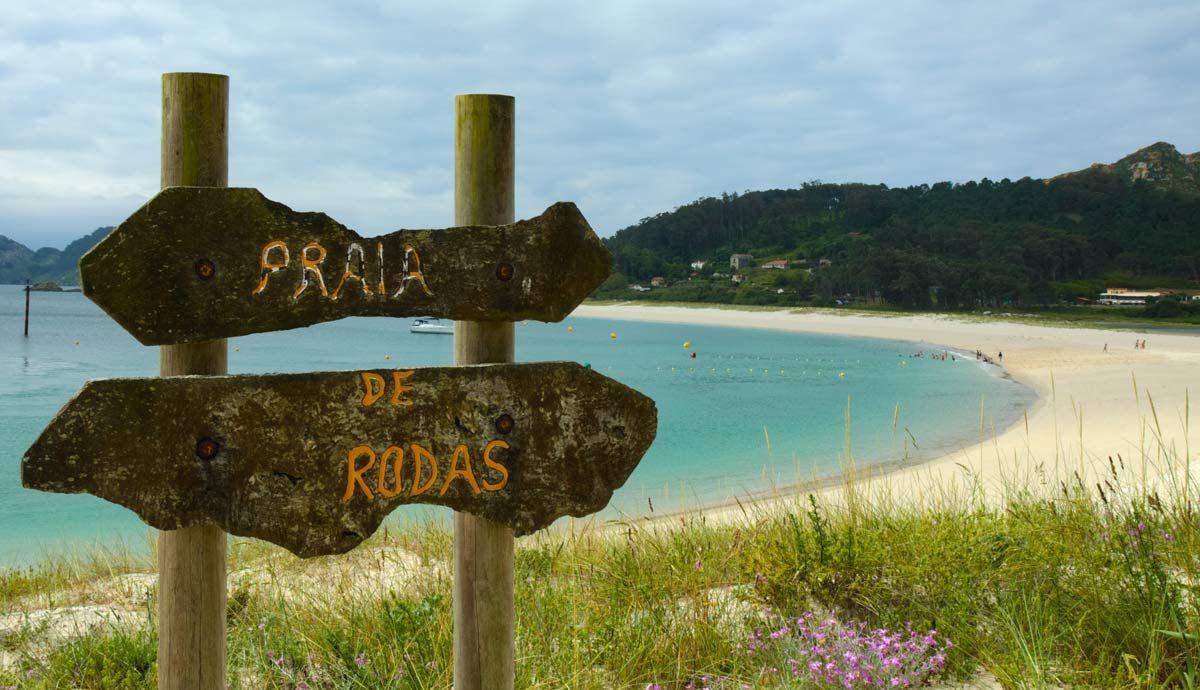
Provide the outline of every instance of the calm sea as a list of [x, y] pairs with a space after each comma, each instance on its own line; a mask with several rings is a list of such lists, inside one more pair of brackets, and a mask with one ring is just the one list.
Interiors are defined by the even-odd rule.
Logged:
[[[928, 345], [738, 329], [571, 318], [561, 324], [524, 323], [517, 326], [518, 360], [576, 360], [655, 398], [660, 413], [658, 438], [626, 486], [617, 493], [609, 514], [640, 514], [723, 500], [836, 472], [846, 454], [848, 436], [857, 463], [913, 460], [971, 442], [1013, 423], [1034, 397], [1030, 391], [969, 358], [956, 361], [930, 359]], [[156, 375], [158, 349], [143, 347], [79, 293], [33, 293], [30, 337], [21, 337], [24, 299], [20, 286], [0, 285], [0, 527], [0, 564], [16, 564], [81, 543], [120, 543], [144, 549], [147, 528], [129, 511], [91, 496], [46, 494], [20, 487], [19, 458], [59, 408], [90, 378]], [[452, 337], [408, 333], [408, 321], [361, 318], [297, 330], [239, 338], [230, 342], [230, 373], [289, 372], [451, 364]], [[109, 433], [122, 436], [129, 430], [114, 427]]]

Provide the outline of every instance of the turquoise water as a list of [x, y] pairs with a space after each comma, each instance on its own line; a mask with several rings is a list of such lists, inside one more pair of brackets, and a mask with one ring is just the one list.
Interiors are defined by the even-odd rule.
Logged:
[[[952, 362], [910, 356], [927, 345], [713, 327], [624, 322], [573, 317], [560, 324], [527, 323], [517, 326], [517, 358], [522, 361], [566, 359], [589, 363], [597, 370], [653, 397], [659, 406], [659, 437], [625, 487], [618, 492], [608, 514], [637, 514], [723, 500], [836, 472], [846, 447], [845, 422], [848, 402], [851, 410], [853, 454], [859, 463], [913, 459], [980, 439], [981, 425], [989, 434], [1014, 422], [1033, 398], [1030, 391], [969, 358]], [[156, 375], [158, 349], [142, 347], [79, 293], [34, 293], [30, 338], [21, 337], [24, 296], [19, 286], [0, 286], [0, 526], [0, 563], [24, 563], [49, 548], [59, 550], [73, 543], [121, 542], [134, 548], [144, 546], [147, 529], [131, 512], [90, 496], [48, 494], [24, 489], [19, 482], [19, 458], [57, 411], [88, 378]], [[409, 334], [407, 320], [349, 319], [306, 329], [245, 337], [230, 341], [230, 373], [297, 372], [391, 366], [447, 365], [452, 361], [452, 337]]]

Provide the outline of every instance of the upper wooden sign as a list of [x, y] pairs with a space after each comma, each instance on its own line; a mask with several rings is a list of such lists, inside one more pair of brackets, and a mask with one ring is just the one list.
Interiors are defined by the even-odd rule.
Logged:
[[64, 407], [22, 459], [22, 481], [27, 488], [66, 493], [87, 492], [130, 508], [153, 527], [165, 530], [215, 523], [230, 533], [272, 541], [303, 557], [350, 550], [375, 531], [386, 514], [403, 503], [440, 504], [506, 524], [520, 536], [544, 527], [562, 515], [583, 516], [602, 509], [636, 466], [655, 436], [657, 416], [652, 399], [575, 363], [555, 362], [419, 369], [267, 375], [92, 380]]
[[404, 230], [366, 239], [321, 213], [297, 213], [249, 188], [174, 187], [161, 191], [80, 260], [82, 291], [145, 345], [175, 344], [300, 327], [351, 316], [428, 316], [477, 321], [562, 320], [608, 276], [610, 255], [572, 203], [556, 203], [538, 217], [503, 226], [463, 227], [440, 230]]

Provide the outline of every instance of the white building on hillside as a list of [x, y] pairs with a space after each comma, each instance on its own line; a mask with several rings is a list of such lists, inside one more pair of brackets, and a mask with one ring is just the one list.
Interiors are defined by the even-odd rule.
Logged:
[[1163, 297], [1164, 293], [1157, 291], [1136, 291], [1125, 288], [1109, 288], [1097, 298], [1097, 303], [1105, 305], [1144, 305], [1153, 300]]

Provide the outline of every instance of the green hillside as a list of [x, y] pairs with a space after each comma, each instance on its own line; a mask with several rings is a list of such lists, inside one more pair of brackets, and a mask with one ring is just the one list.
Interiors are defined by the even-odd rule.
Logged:
[[1115, 175], [1133, 182], [1144, 181], [1160, 189], [1193, 195], [1200, 194], [1200, 153], [1183, 155], [1171, 144], [1164, 142], [1158, 142], [1127, 156], [1113, 164], [1095, 164], [1086, 170], [1075, 173], [1068, 173], [1055, 179], [1060, 179], [1091, 172]]
[[[1094, 297], [1107, 286], [1200, 290], [1200, 154], [1182, 155], [1170, 144], [1157, 143], [1109, 165], [1098, 165], [1052, 178], [926, 184], [899, 189], [883, 185], [806, 183], [798, 189], [768, 190], [704, 198], [625, 228], [606, 241], [614, 256], [614, 274], [596, 296], [606, 298], [765, 304], [877, 304], [916, 309], [963, 309], [1011, 306], [1050, 306]], [[729, 267], [734, 252], [753, 255], [753, 267], [736, 271]], [[761, 265], [776, 258], [790, 261], [788, 270], [770, 270]], [[668, 284], [646, 291], [633, 291], [631, 285], [649, 286], [656, 276]], [[691, 262], [707, 261], [703, 269], [693, 270]], [[735, 272], [745, 280], [733, 283]]]
[[101, 227], [89, 234], [72, 242], [63, 251], [47, 247], [35, 251], [0, 234], [0, 284], [24, 283], [27, 279], [33, 282], [53, 281], [63, 285], [79, 285], [78, 262], [80, 257], [110, 233], [113, 227]]

